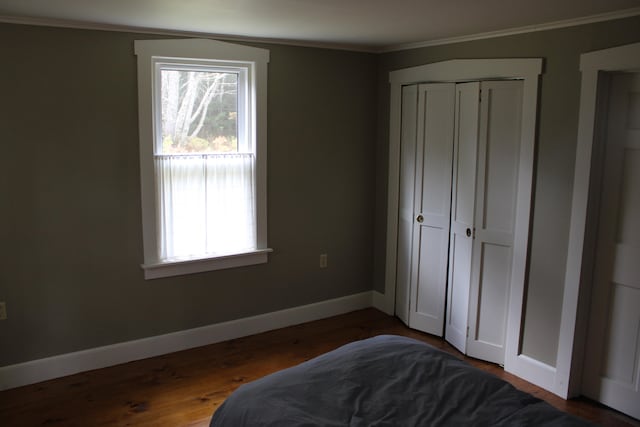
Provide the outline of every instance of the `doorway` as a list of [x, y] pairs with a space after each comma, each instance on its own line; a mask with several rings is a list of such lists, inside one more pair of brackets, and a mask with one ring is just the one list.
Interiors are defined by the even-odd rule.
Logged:
[[[639, 359], [638, 336], [640, 325], [637, 316], [634, 336], [632, 327], [633, 317], [638, 315], [638, 305], [633, 305], [630, 311], [623, 305], [636, 299], [637, 286], [631, 285], [637, 277], [637, 255], [631, 255], [635, 262], [624, 262], [630, 252], [619, 244], [633, 248], [634, 232], [623, 227], [629, 227], [627, 217], [632, 215], [631, 227], [637, 227], [637, 216], [629, 211], [637, 208], [637, 188], [629, 196], [628, 192], [637, 180], [637, 166], [630, 167], [637, 159], [637, 144], [628, 144], [625, 138], [611, 137], [610, 132], [629, 133], [623, 128], [635, 127], [635, 114], [638, 95], [632, 90], [622, 89], [627, 106], [621, 110], [614, 107], [618, 83], [616, 77], [637, 78], [629, 74], [640, 71], [640, 43], [582, 54], [581, 58], [582, 86], [569, 246], [557, 367], [558, 371], [555, 392], [564, 397], [587, 394], [610, 406], [638, 417]], [[623, 382], [633, 404], [631, 409], [612, 387]], [[603, 243], [613, 249], [611, 253], [605, 255]], [[589, 347], [598, 354], [589, 356], [585, 354]]]
[[609, 75], [606, 84], [608, 88], [606, 107], [602, 112], [606, 122], [603, 126], [604, 144], [603, 169], [601, 185], [593, 282], [583, 377], [583, 394], [640, 419], [640, 308], [640, 182], [640, 73], [613, 73]]

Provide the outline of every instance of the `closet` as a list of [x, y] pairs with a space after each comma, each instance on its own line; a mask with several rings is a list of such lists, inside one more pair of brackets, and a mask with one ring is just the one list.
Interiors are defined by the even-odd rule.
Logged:
[[458, 83], [417, 84], [402, 86], [401, 103], [400, 177], [398, 227], [397, 302], [410, 305], [397, 311], [410, 327], [443, 337], [462, 352], [481, 359], [503, 364], [510, 287], [514, 262], [514, 243], [520, 155], [523, 87], [522, 80], [489, 80]]

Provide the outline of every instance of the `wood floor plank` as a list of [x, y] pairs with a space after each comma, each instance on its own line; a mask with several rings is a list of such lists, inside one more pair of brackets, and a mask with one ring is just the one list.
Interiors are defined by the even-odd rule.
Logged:
[[343, 315], [198, 348], [74, 375], [41, 383], [0, 392], [0, 425], [9, 427], [34, 426], [130, 426], [155, 427], [174, 426], [206, 427], [215, 409], [240, 385], [276, 371], [295, 365], [350, 342], [382, 334], [403, 335], [421, 340], [451, 353], [475, 366], [492, 373], [510, 382], [515, 386], [548, 402], [558, 408], [605, 426], [640, 427], [640, 423], [615, 411], [585, 399], [566, 401], [521, 379], [507, 373], [495, 365], [465, 357], [441, 339], [409, 329], [397, 319], [373, 309], [366, 309]]

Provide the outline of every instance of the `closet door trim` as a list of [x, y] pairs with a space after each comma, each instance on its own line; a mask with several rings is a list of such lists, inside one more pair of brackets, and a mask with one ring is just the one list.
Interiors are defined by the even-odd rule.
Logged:
[[555, 378], [555, 368], [521, 354], [520, 349], [522, 325], [531, 206], [536, 122], [537, 118], [538, 80], [542, 70], [543, 60], [539, 58], [524, 59], [498, 59], [452, 60], [398, 70], [390, 73], [390, 123], [386, 266], [384, 295], [374, 290], [374, 306], [390, 314], [394, 314], [395, 303], [398, 241], [398, 226], [401, 120], [401, 98], [402, 86], [420, 83], [462, 82], [471, 80], [516, 79], [523, 80], [523, 94], [521, 140], [519, 159], [517, 207], [516, 211], [512, 279], [510, 291], [505, 348], [505, 370], [524, 378], [548, 390], [552, 389]]

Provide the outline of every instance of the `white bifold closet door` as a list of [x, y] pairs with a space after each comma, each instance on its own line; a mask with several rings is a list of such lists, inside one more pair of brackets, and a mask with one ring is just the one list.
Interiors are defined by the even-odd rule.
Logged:
[[[457, 117], [453, 167], [452, 224], [449, 264], [449, 280], [447, 310], [446, 339], [463, 352], [474, 357], [500, 364], [504, 364], [504, 350], [509, 294], [511, 282], [521, 121], [522, 85], [521, 81], [489, 81], [458, 86], [459, 98], [475, 99], [476, 90], [481, 92], [479, 110], [468, 106], [466, 114], [462, 109]], [[453, 225], [456, 221], [461, 227], [454, 233]], [[477, 110], [477, 126], [472, 122]]]
[[473, 235], [475, 204], [477, 155], [480, 97], [480, 82], [456, 84], [455, 130], [452, 184], [451, 221], [449, 249], [449, 272], [448, 277], [445, 339], [465, 354], [468, 325], [469, 300], [473, 247]]
[[[398, 283], [409, 283], [409, 293], [398, 292], [399, 314], [411, 327], [440, 336], [444, 334], [445, 338], [464, 353], [500, 364], [504, 363], [504, 346], [511, 275], [519, 153], [522, 94], [522, 82], [513, 80], [411, 86], [404, 89], [403, 97], [401, 161], [402, 167], [400, 199], [399, 258], [398, 273]], [[412, 254], [403, 258], [400, 251]], [[406, 185], [413, 178], [413, 185]], [[407, 309], [401, 310], [406, 301]]]
[[398, 283], [410, 283], [407, 294], [403, 293], [405, 287], [398, 287], [398, 315], [413, 328], [433, 334], [442, 336], [444, 323], [446, 284], [451, 192], [451, 172], [454, 112], [454, 84], [422, 84], [403, 88], [401, 158], [402, 163], [399, 222], [400, 243], [398, 249]]

